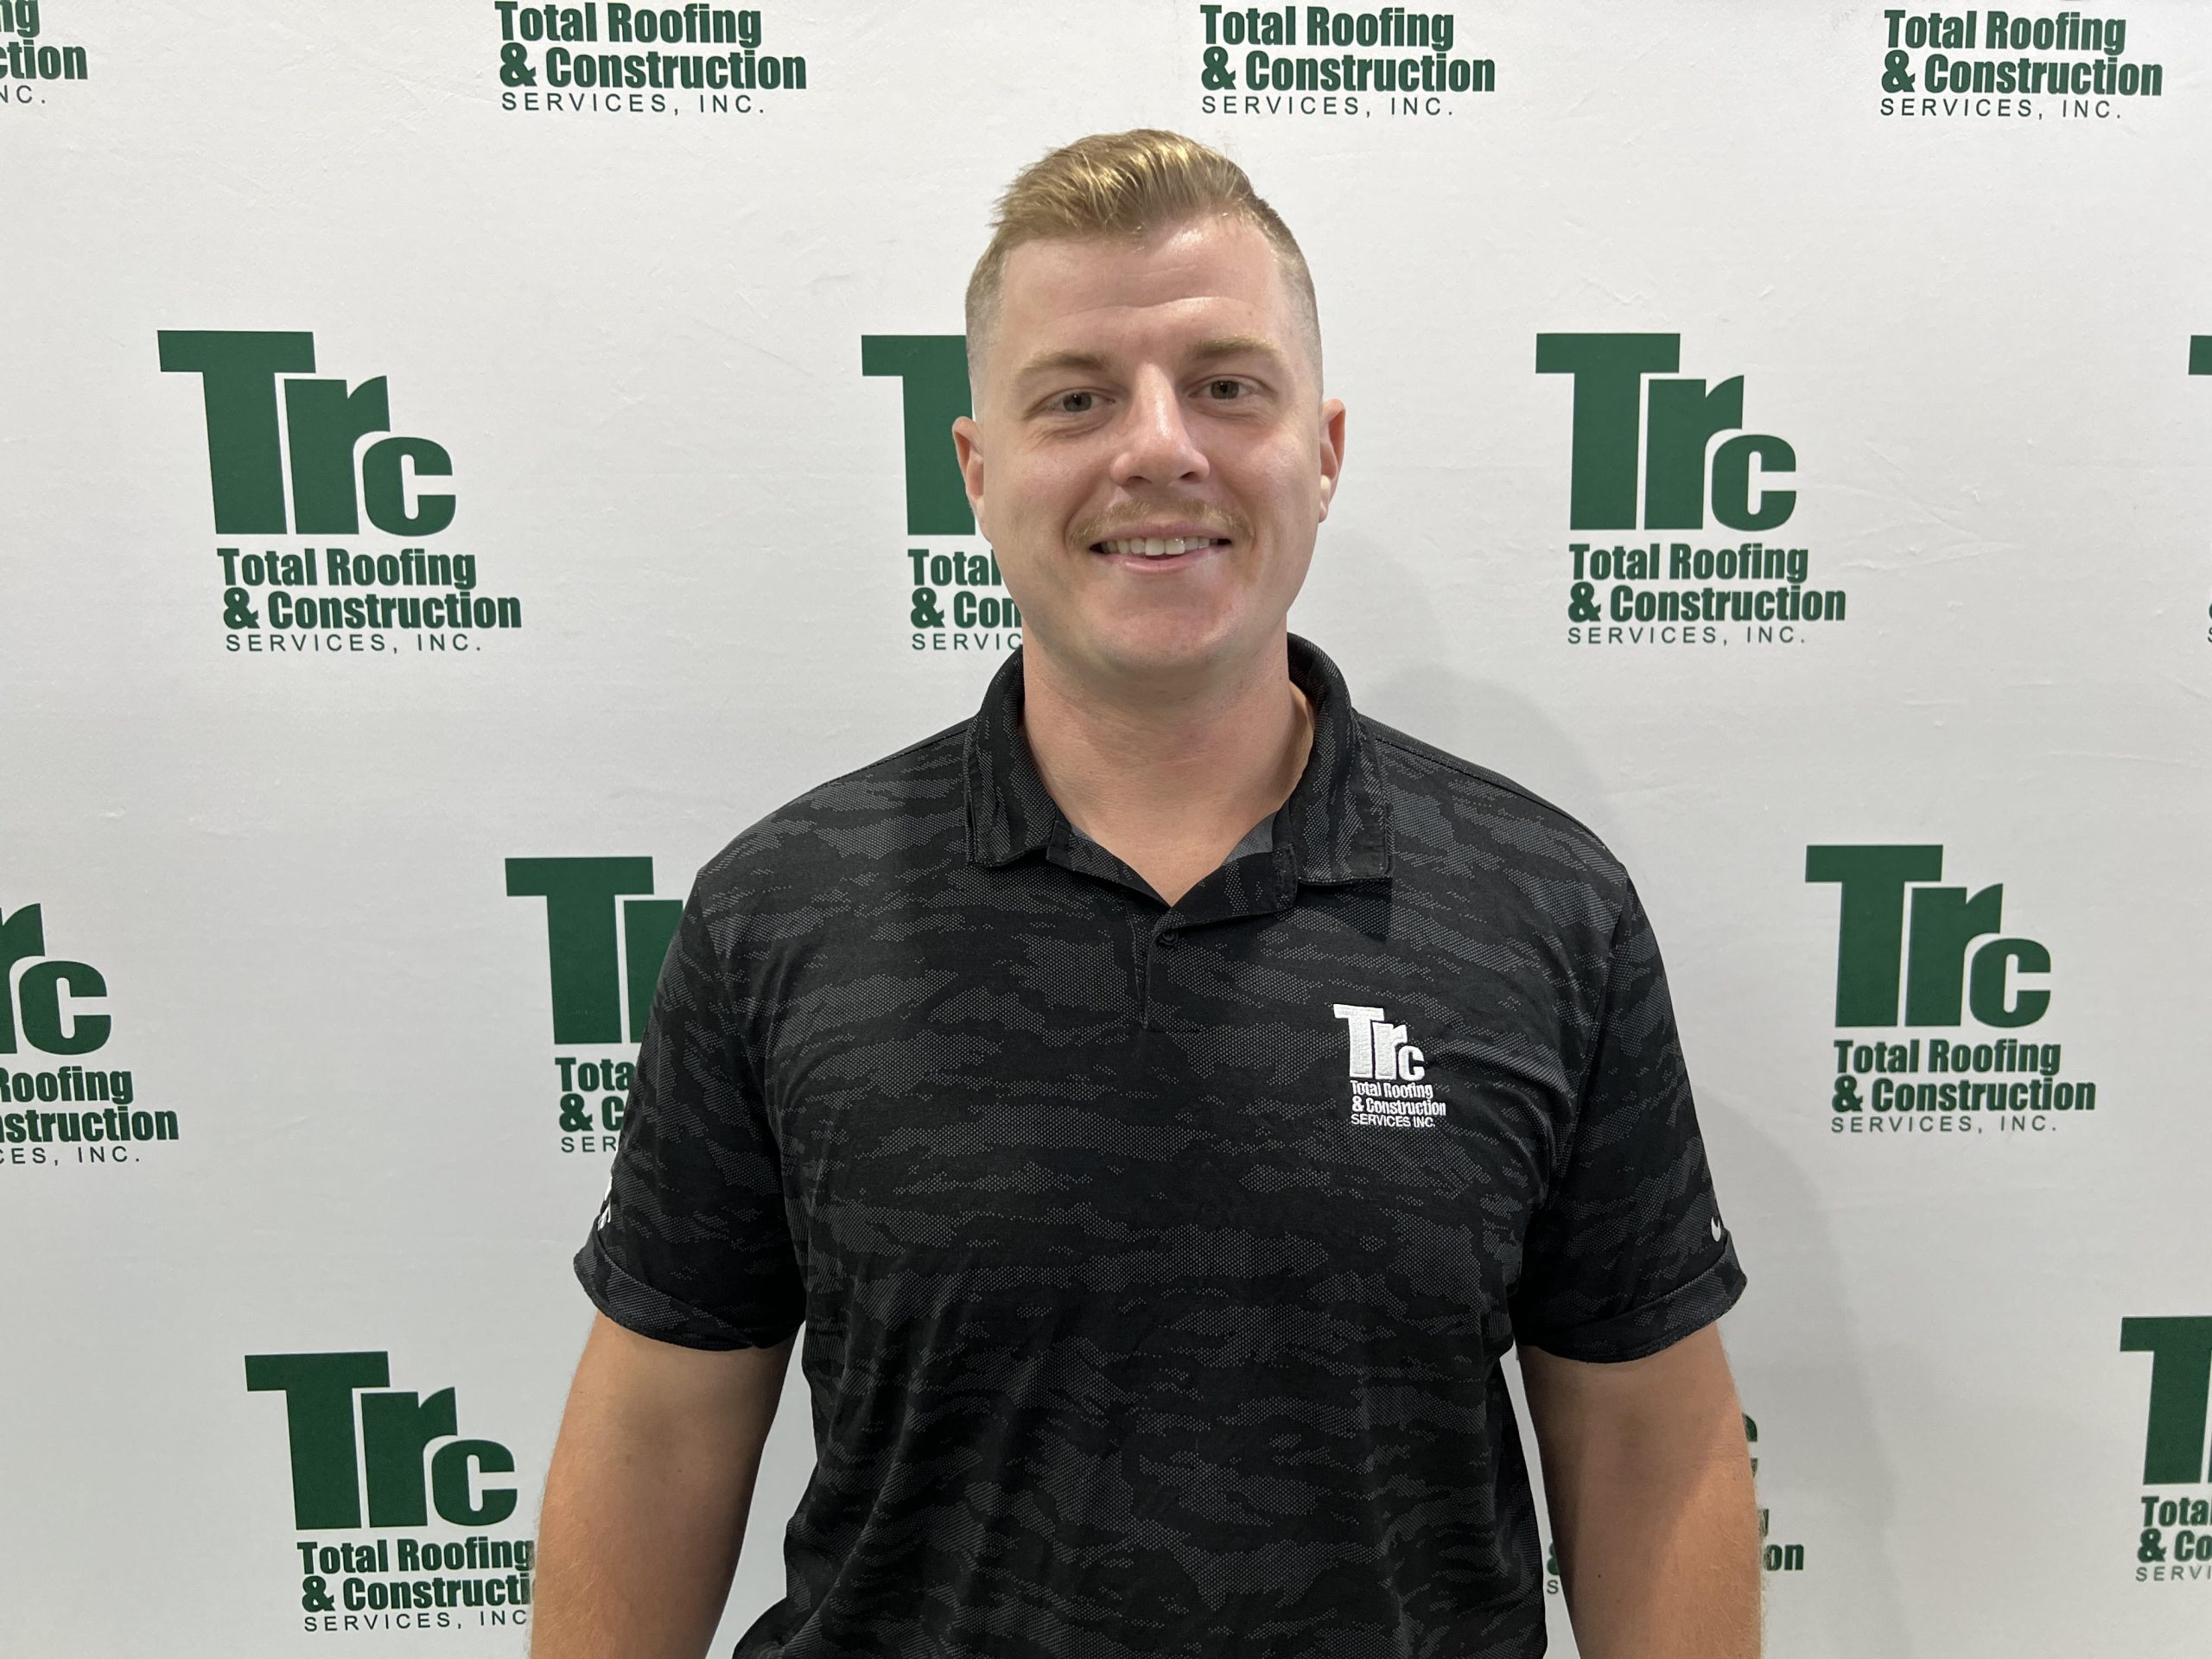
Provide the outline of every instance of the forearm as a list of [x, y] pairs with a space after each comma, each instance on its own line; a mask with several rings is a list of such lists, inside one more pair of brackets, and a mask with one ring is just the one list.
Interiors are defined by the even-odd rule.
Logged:
[[1756, 1506], [1747, 1453], [1739, 1433], [1732, 1446], [1696, 1462], [1672, 1457], [1640, 1468], [1631, 1458], [1616, 1470], [1589, 1469], [1567, 1484], [1573, 1496], [1552, 1504], [1559, 1554], [1573, 1630], [1583, 1659], [1756, 1659], [1760, 1650], [1760, 1574]]

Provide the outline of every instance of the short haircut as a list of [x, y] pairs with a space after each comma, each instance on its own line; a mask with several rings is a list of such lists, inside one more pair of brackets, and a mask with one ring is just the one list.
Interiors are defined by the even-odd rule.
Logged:
[[1133, 241], [1210, 216], [1242, 221], [1257, 227], [1274, 247], [1319, 383], [1322, 357], [1317, 300], [1308, 266], [1294, 235], [1276, 212], [1257, 194], [1243, 168], [1227, 156], [1197, 140], [1162, 129], [1141, 129], [1084, 137], [1052, 151], [1019, 174], [999, 200], [992, 238], [976, 266], [966, 292], [965, 319], [968, 362], [971, 383], [978, 378], [983, 340], [995, 325], [1004, 267], [1014, 248], [1045, 238], [1125, 237]]

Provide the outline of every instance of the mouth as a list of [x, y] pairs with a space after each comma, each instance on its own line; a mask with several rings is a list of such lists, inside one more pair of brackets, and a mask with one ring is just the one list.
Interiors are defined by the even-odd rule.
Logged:
[[1173, 534], [1111, 538], [1090, 543], [1090, 550], [1130, 568], [1167, 569], [1198, 563], [1215, 550], [1230, 545], [1228, 537], [1200, 534]]

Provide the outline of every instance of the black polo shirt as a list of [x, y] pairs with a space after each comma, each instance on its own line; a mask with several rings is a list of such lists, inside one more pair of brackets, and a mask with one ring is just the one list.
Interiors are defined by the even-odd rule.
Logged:
[[1356, 713], [1335, 664], [1294, 635], [1288, 665], [1315, 705], [1310, 758], [1286, 805], [1174, 906], [1058, 811], [1021, 734], [1021, 652], [1005, 661], [975, 718], [810, 791], [746, 830], [699, 874], [663, 971], [603, 1211], [576, 1264], [607, 1316], [650, 1338], [709, 1350], [777, 1344], [801, 1326], [818, 1464], [785, 1532], [788, 1593], [739, 1643], [739, 1659], [1197, 1659], [1202, 1656], [1521, 1657], [1544, 1650], [1541, 1559], [1530, 1490], [1500, 1362], [1516, 1338], [1578, 1361], [1628, 1361], [1665, 1347], [1721, 1315], [1745, 1283], [1715, 1205], [1656, 944], [1626, 874], [1589, 830], [1511, 783]]

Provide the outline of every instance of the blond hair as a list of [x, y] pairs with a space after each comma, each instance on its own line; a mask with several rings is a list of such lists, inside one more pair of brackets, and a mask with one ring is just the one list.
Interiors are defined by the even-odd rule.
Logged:
[[979, 379], [983, 342], [995, 324], [1005, 264], [1013, 249], [1027, 242], [1053, 238], [1142, 238], [1211, 216], [1249, 223], [1262, 232], [1275, 249], [1319, 380], [1321, 355], [1317, 302], [1309, 269], [1294, 235], [1236, 162], [1207, 145], [1171, 130], [1139, 129], [1086, 137], [1052, 151], [1019, 174], [999, 200], [993, 235], [969, 280], [965, 309], [967, 352], [971, 384]]

